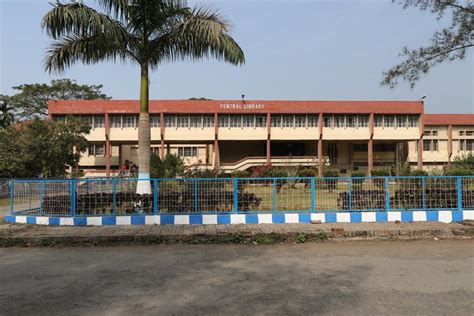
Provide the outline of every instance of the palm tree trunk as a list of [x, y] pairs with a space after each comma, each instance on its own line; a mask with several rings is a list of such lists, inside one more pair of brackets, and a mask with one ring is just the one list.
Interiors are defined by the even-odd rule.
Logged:
[[[149, 112], [149, 88], [148, 65], [143, 65], [141, 68], [141, 80], [140, 103], [140, 111], [138, 129], [138, 144], [139, 174], [138, 179], [150, 179], [150, 141], [151, 138]], [[138, 181], [137, 186], [137, 194], [151, 194], [151, 181]]]

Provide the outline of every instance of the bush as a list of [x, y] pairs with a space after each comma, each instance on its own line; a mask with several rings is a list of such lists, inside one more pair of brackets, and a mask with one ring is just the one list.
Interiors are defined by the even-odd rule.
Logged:
[[190, 174], [189, 177], [196, 178], [215, 178], [216, 176], [216, 172], [213, 170], [205, 169], [207, 170], [200, 170]]
[[271, 176], [269, 175], [271, 168], [272, 167], [267, 165], [264, 165], [260, 166], [254, 167], [251, 173], [251, 177], [267, 177]]
[[282, 178], [283, 177], [288, 177], [288, 174], [284, 169], [280, 168], [272, 168], [269, 173], [269, 176], [272, 177]]
[[376, 169], [372, 170], [372, 176], [376, 177], [379, 176], [390, 176], [391, 174], [390, 169], [384, 168], [379, 168], [381, 169]]
[[339, 170], [335, 169], [325, 169], [323, 172], [323, 176], [326, 177], [339, 177], [340, 173], [339, 174]]
[[298, 176], [303, 177], [315, 177], [317, 175], [317, 171], [313, 169], [309, 168], [304, 168], [306, 169], [303, 169], [298, 172]]
[[351, 174], [351, 178], [363, 178], [361, 179], [352, 179], [352, 183], [356, 185], [361, 185], [363, 184], [365, 180], [366, 174], [364, 171], [353, 171]]
[[445, 175], [450, 176], [467, 176], [474, 175], [474, 171], [470, 169], [459, 167], [454, 167], [447, 170], [446, 171]]
[[231, 175], [232, 178], [245, 178], [249, 177], [249, 172], [246, 170], [239, 170], [232, 172]]
[[424, 170], [419, 169], [415, 169], [411, 171], [411, 176], [428, 176], [428, 172]]

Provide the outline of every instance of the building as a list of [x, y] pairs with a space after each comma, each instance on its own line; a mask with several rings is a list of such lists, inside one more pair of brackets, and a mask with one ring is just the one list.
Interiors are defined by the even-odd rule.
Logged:
[[[441, 115], [425, 114], [423, 101], [285, 101], [187, 100], [151, 100], [150, 105], [151, 137], [151, 150], [162, 157], [167, 153], [176, 154], [184, 158], [188, 168], [210, 168], [230, 172], [268, 164], [275, 166], [287, 165], [314, 166], [328, 164], [345, 174], [355, 170], [364, 170], [370, 173], [374, 168], [399, 166], [406, 162], [419, 168], [426, 166], [438, 168], [450, 164], [454, 157], [473, 151], [474, 131], [474, 114], [456, 115]], [[91, 175], [109, 175], [116, 172], [126, 160], [138, 163], [138, 124], [139, 102], [128, 100], [69, 100], [67, 101], [49, 101], [49, 114], [52, 119], [61, 120], [70, 115], [79, 116], [93, 127], [87, 137], [91, 145], [80, 161], [80, 169]]]

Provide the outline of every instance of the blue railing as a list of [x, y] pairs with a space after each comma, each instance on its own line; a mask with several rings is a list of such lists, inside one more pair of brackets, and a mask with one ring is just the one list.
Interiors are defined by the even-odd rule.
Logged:
[[[13, 180], [9, 181], [10, 209], [12, 215], [81, 216], [139, 214], [171, 214], [277, 212], [337, 212], [421, 210], [453, 210], [474, 209], [474, 176], [456, 177], [448, 176], [440, 177], [397, 177], [347, 177], [329, 178], [297, 177], [275, 178], [224, 178], [142, 179], [126, 178], [74, 179], [57, 179]], [[138, 181], [150, 182], [151, 194], [137, 194], [136, 190]]]

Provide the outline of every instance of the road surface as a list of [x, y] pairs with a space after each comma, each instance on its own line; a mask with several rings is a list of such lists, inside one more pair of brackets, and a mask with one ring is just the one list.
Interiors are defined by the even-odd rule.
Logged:
[[0, 248], [0, 314], [71, 315], [122, 315], [159, 314], [228, 315], [251, 314], [282, 315], [289, 314], [374, 315], [395, 314], [448, 315], [468, 315], [474, 313], [474, 241], [429, 241], [399, 242], [334, 242], [291, 245], [191, 245], [78, 248]]

